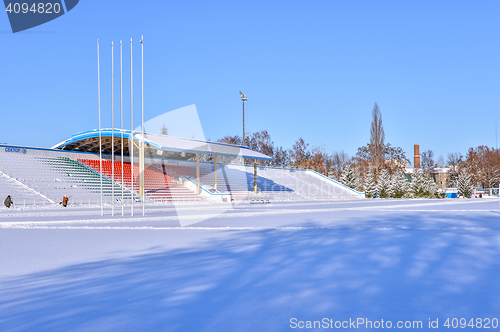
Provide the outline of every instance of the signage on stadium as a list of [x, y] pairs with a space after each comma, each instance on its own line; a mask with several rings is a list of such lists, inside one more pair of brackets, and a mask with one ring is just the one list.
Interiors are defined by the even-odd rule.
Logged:
[[5, 152], [9, 152], [20, 153], [26, 154], [27, 153], [27, 149], [25, 148], [18, 148], [6, 147], [5, 150]]

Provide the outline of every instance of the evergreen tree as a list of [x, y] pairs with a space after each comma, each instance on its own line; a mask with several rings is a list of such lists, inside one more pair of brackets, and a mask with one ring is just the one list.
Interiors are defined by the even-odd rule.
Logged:
[[403, 170], [404, 178], [404, 182], [403, 186], [404, 190], [404, 197], [407, 197], [405, 196], [409, 195], [411, 196], [410, 190], [411, 188], [411, 184], [409, 178], [406, 174], [405, 175]]
[[428, 174], [424, 174], [424, 194], [427, 196], [436, 196], [437, 191], [438, 189], [436, 184], [433, 178], [430, 174], [426, 173]]
[[344, 168], [341, 175], [340, 182], [344, 185], [350, 188], [355, 189], [356, 189], [358, 185], [358, 181], [354, 172], [349, 164], [344, 167]]
[[364, 179], [360, 178], [358, 178], [357, 181], [358, 182], [357, 185], [356, 190], [359, 192], [364, 192], [365, 190], [365, 186]]
[[390, 176], [389, 172], [385, 169], [382, 169], [379, 176], [378, 183], [378, 189], [379, 197], [382, 198], [387, 198], [391, 197], [392, 192], [391, 191], [391, 185]]
[[364, 183], [365, 197], [368, 198], [374, 198], [376, 194], [376, 188], [374, 179], [373, 174], [371, 171], [368, 171], [365, 176]]
[[425, 195], [426, 187], [424, 176], [419, 170], [415, 168], [413, 171], [411, 183], [410, 188], [411, 195], [415, 197], [421, 197]]
[[459, 174], [457, 182], [458, 182], [458, 188], [459, 192], [464, 198], [467, 197], [471, 196], [473, 192], [473, 188], [471, 182], [471, 177], [465, 170], [461, 170], [463, 171]]
[[408, 191], [409, 183], [403, 170], [399, 169], [393, 174], [391, 184], [392, 188], [392, 196], [395, 198], [402, 198], [406, 193]]

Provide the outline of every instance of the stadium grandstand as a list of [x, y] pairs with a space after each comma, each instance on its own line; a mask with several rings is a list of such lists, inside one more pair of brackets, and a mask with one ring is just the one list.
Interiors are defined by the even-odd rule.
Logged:
[[279, 200], [361, 198], [363, 194], [346, 187], [320, 174], [310, 170], [287, 169], [244, 164], [243, 160], [271, 160], [272, 158], [243, 146], [163, 135], [133, 133], [129, 130], [106, 129], [86, 131], [75, 135], [49, 149], [45, 148], [0, 145], [0, 197], [11, 196], [17, 205], [31, 205], [58, 204], [64, 195], [68, 196], [73, 204], [99, 204], [102, 195], [105, 203], [139, 201], [160, 203], [165, 202], [227, 201], [236, 200], [270, 199]]

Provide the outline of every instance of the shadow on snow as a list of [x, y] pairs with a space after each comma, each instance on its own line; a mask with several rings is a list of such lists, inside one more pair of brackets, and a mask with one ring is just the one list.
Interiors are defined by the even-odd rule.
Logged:
[[[229, 239], [209, 241], [189, 250], [176, 250], [78, 265], [0, 281], [0, 330], [100, 330], [225, 331], [288, 330], [293, 316], [299, 320], [320, 320], [325, 317], [335, 320], [347, 320], [360, 317], [375, 321], [421, 320], [425, 330], [429, 319], [439, 318], [441, 326], [446, 318], [498, 317], [500, 288], [496, 280], [499, 274], [500, 240], [498, 231], [476, 230], [379, 230], [322, 229], [233, 231]], [[404, 214], [397, 216], [397, 223], [424, 224], [429, 222], [417, 214]], [[391, 223], [385, 215], [368, 220], [371, 225]], [[486, 214], [479, 223], [489, 223], [499, 219]], [[306, 226], [322, 227], [313, 220], [308, 220]]]

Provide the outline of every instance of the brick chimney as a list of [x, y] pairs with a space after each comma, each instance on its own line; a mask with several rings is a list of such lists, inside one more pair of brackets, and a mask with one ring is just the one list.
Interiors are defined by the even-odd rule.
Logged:
[[419, 146], [420, 145], [416, 144], [414, 146], [414, 168], [420, 168], [420, 159], [419, 150]]

